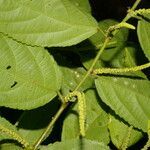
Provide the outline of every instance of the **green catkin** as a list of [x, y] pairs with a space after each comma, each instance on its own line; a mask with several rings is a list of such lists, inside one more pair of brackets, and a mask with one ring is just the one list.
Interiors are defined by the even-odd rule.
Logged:
[[112, 74], [121, 73], [130, 72], [134, 72], [145, 69], [149, 67], [150, 67], [150, 63], [146, 63], [146, 64], [134, 67], [128, 68], [103, 68], [95, 69], [93, 72], [93, 74]]
[[115, 29], [126, 28], [135, 30], [134, 29], [136, 28], [134, 26], [130, 24], [125, 22], [122, 22], [118, 24], [115, 26]]
[[79, 116], [79, 122], [80, 132], [81, 136], [83, 136], [84, 138], [85, 134], [85, 108], [84, 103], [85, 105], [83, 94], [81, 94], [83, 93], [79, 94], [78, 98], [78, 102]]
[[131, 136], [131, 132], [133, 128], [133, 126], [131, 126], [128, 128], [128, 132], [124, 142], [121, 148], [121, 150], [125, 150], [129, 147], [128, 146]]
[[84, 105], [84, 116], [86, 116], [86, 100], [85, 95], [82, 91], [82, 98]]
[[134, 17], [140, 15], [141, 15], [141, 16], [146, 14], [150, 14], [150, 9], [140, 9], [133, 11], [132, 12], [129, 8], [129, 11], [128, 11], [130, 15]]
[[70, 93], [64, 98], [65, 102], [71, 101], [72, 97], [75, 97], [76, 96], [78, 100], [78, 104], [79, 116], [79, 125], [81, 137], [82, 135], [84, 138], [85, 134], [85, 123], [86, 113], [86, 109], [85, 96], [83, 92], [82, 93], [77, 91], [75, 91]]
[[11, 137], [15, 140], [19, 142], [23, 147], [27, 149], [31, 149], [31, 148], [28, 142], [27, 142], [21, 137], [19, 136], [21, 135], [19, 135], [13, 131], [10, 130], [1, 125], [0, 126], [0, 132], [4, 133], [10, 136]]
[[130, 24], [125, 22], [120, 22], [122, 23], [119, 23], [116, 25], [110, 27], [107, 32], [108, 35], [113, 32], [113, 31], [118, 29], [123, 28], [133, 29], [134, 31], [135, 27], [134, 26]]
[[73, 91], [75, 92], [70, 92], [65, 98], [64, 96], [64, 101], [67, 102], [72, 101], [73, 96], [74, 97], [78, 97], [77, 98], [79, 97], [81, 93], [78, 91]]

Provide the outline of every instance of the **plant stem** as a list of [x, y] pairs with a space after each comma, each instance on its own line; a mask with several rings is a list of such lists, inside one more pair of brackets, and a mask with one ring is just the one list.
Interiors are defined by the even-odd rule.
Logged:
[[[89, 74], [90, 74], [93, 69], [93, 68], [100, 57], [107, 45], [111, 39], [108, 37], [107, 36], [103, 45], [99, 51], [93, 62], [91, 66], [84, 77], [77, 86], [74, 91], [78, 90], [80, 87], [84, 82], [87, 78]], [[141, 1], [142, 0], [136, 0], [136, 1], [133, 5], [131, 9], [133, 11], [134, 11]], [[127, 14], [126, 17], [121, 21], [124, 22], [128, 21], [131, 17], [131, 16]], [[113, 34], [113, 37], [117, 32], [117, 30], [115, 30]]]
[[136, 1], [132, 7], [131, 10], [134, 11], [142, 0], [136, 0]]
[[108, 36], [105, 40], [105, 41], [103, 45], [99, 51], [93, 62], [91, 66], [84, 77], [77, 86], [74, 91], [77, 91], [87, 78], [93, 69], [93, 68], [101, 55], [106, 47], [110, 40], [110, 39]]
[[[130, 11], [134, 11], [137, 7], [141, 1], [142, 0], [136, 0], [132, 7], [131, 7]], [[131, 18], [130, 13], [128, 13], [124, 19], [123, 18], [122, 22], [126, 22], [127, 21]]]
[[40, 144], [41, 144], [43, 140], [46, 136], [47, 134], [53, 126], [62, 113], [68, 105], [68, 103], [63, 103], [58, 111], [55, 115], [52, 120], [49, 124], [46, 129], [41, 136], [37, 141], [34, 146], [34, 150], [36, 150]]
[[64, 99], [61, 93], [60, 92], [59, 90], [57, 93], [59, 97], [59, 98], [63, 104], [64, 103], [65, 103]]
[[[53, 126], [62, 113], [68, 105], [68, 103], [62, 103], [62, 104], [60, 108], [56, 114], [53, 118], [51, 122], [49, 124], [46, 129], [36, 143], [35, 142], [34, 150], [38, 149], [37, 148], [41, 143], [49, 131]], [[74, 90], [75, 91], [77, 91], [81, 86], [87, 78], [93, 69], [96, 63], [105, 49], [107, 45], [110, 41], [111, 39], [110, 37], [106, 37], [106, 38], [103, 45], [99, 51], [93, 62], [91, 66], [84, 77], [77, 86]], [[138, 5], [141, 1], [142, 0], [136, 0], [136, 1], [132, 7], [131, 10], [134, 11]], [[126, 22], [127, 20], [131, 18], [131, 16], [127, 14], [127, 15], [123, 20], [122, 22]], [[58, 95], [60, 96], [62, 101], [64, 101], [62, 96]], [[114, 35], [117, 33], [112, 34]]]

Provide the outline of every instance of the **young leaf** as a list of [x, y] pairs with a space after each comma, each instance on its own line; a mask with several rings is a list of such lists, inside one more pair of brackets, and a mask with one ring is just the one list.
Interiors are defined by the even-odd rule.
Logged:
[[[108, 124], [111, 140], [114, 145], [119, 149], [123, 148], [122, 147], [125, 143], [126, 141], [127, 143], [127, 145], [128, 147], [134, 144], [142, 138], [142, 133], [134, 129], [131, 129], [131, 133], [128, 132], [130, 132], [129, 129], [130, 127], [125, 124], [119, 120], [112, 116], [111, 117], [111, 123]], [[128, 135], [129, 134], [131, 135]], [[128, 138], [130, 139], [127, 139]]]
[[[98, 103], [99, 98], [98, 97], [93, 89], [92, 89], [85, 91], [86, 105], [86, 115], [87, 113], [86, 120], [86, 127], [85, 138], [88, 139], [105, 143], [106, 144], [110, 143], [109, 142], [109, 134], [107, 128], [109, 121], [108, 115], [104, 112]], [[64, 121], [62, 135], [62, 140], [77, 139], [79, 138], [79, 128], [78, 109], [78, 102], [68, 113]]]
[[89, 13], [83, 12], [71, 2], [68, 0], [37, 0], [24, 0], [26, 1], [18, 0], [5, 0], [7, 1], [0, 0], [0, 32], [1, 32], [10, 37], [12, 37], [18, 41], [20, 41], [29, 45], [36, 45], [44, 47], [61, 46], [67, 46], [79, 43], [80, 42], [91, 36], [97, 32], [98, 28], [96, 21], [92, 17]]
[[98, 77], [95, 82], [96, 83], [96, 87], [100, 97], [101, 97], [103, 102], [110, 106], [112, 110], [114, 110], [119, 116], [123, 118], [132, 125], [138, 128], [143, 130], [145, 133], [147, 130], [147, 121], [149, 120], [150, 114], [149, 107], [150, 103], [149, 98], [150, 100], [150, 92], [149, 94], [150, 86], [150, 82], [145, 80], [129, 79], [125, 78], [109, 77]]
[[[146, 57], [150, 60], [150, 22], [146, 20], [140, 20], [138, 23], [138, 27], [137, 31], [140, 44], [144, 52]], [[148, 15], [148, 18], [150, 18], [150, 15]]]
[[[24, 138], [25, 139], [32, 145], [34, 145], [36, 141], [37, 141], [44, 131], [48, 125], [50, 121], [51, 121], [53, 116], [54, 116], [57, 111], [59, 107], [59, 103], [58, 100], [54, 99], [51, 102], [46, 105], [39, 108], [27, 111], [26, 110], [20, 118], [18, 122], [18, 123], [17, 127], [19, 132]], [[51, 132], [50, 130], [49, 135]]]
[[58, 91], [61, 85], [61, 74], [58, 67], [53, 58], [47, 51], [42, 48], [32, 47], [24, 45], [23, 45], [12, 40], [1, 35], [0, 36], [0, 84], [0, 106], [4, 106], [13, 108], [22, 109], [32, 109], [43, 105], [47, 103], [57, 95], [55, 91]]
[[71, 149], [78, 150], [109, 150], [109, 148], [103, 143], [101, 143], [94, 141], [83, 139], [79, 140], [81, 139], [78, 139], [74, 140], [69, 140], [62, 142], [57, 142], [53, 144], [49, 144], [48, 146], [43, 146], [42, 145], [41, 150], [48, 150], [46, 149], [55, 150], [73, 150]]

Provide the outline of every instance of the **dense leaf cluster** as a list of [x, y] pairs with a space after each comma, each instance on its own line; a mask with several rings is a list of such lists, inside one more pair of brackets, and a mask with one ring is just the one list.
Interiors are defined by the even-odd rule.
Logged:
[[[139, 149], [146, 145], [144, 149], [148, 149], [150, 132], [149, 126], [150, 114], [150, 92], [149, 69], [143, 71], [134, 69], [137, 66], [146, 63], [150, 61], [150, 14], [148, 9], [140, 10], [136, 12], [128, 11], [129, 17], [125, 22], [129, 19], [137, 28], [134, 30], [130, 30], [131, 25], [127, 24], [119, 24], [119, 22], [110, 18], [97, 22], [92, 16], [90, 4], [88, 0], [0, 0], [0, 116], [0, 150], [19, 150], [23, 149], [32, 150], [38, 149], [45, 150], [93, 150], [100, 150], [119, 149], [124, 150], [131, 147], [131, 149]], [[108, 68], [129, 68], [133, 68], [133, 72], [123, 72], [115, 74], [112, 72], [98, 75], [93, 73], [93, 69]], [[82, 93], [85, 98], [85, 103], [82, 102], [82, 97], [78, 99], [78, 95], [68, 96], [69, 100], [65, 101], [65, 99], [70, 92]], [[145, 144], [135, 145], [145, 138]], [[18, 115], [9, 114], [10, 109], [13, 112], [17, 111]], [[86, 134], [83, 138], [80, 134], [80, 130]], [[104, 51], [99, 55], [99, 49]], [[138, 39], [133, 38], [136, 35]], [[108, 38], [109, 42], [105, 44], [106, 43]]]

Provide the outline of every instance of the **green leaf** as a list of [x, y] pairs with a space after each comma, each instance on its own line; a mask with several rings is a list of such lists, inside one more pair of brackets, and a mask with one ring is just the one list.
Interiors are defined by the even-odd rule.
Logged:
[[[150, 22], [147, 22], [149, 21], [143, 19], [142, 21], [141, 19], [138, 23], [138, 26], [137, 31], [140, 44], [144, 52], [146, 57], [150, 60]], [[150, 15], [147, 17], [150, 18]]]
[[90, 5], [89, 0], [81, 0], [83, 1], [79, 0], [69, 0], [74, 3], [75, 6], [76, 4], [76, 8], [77, 7], [83, 11], [85, 11], [89, 13], [91, 13], [91, 9]]
[[[135, 144], [137, 142], [142, 138], [142, 134], [141, 132], [134, 129], [132, 129], [130, 133], [129, 133], [129, 126], [128, 126], [121, 121], [117, 119], [112, 116], [111, 117], [111, 123], [108, 124], [109, 130], [110, 135], [112, 143], [119, 149], [122, 149], [123, 144], [127, 141], [125, 140], [128, 140], [129, 141], [128, 146], [128, 147]], [[129, 134], [130, 134], [129, 139], [126, 139], [128, 137], [128, 133]]]
[[[39, 108], [27, 111], [25, 111], [18, 121], [18, 125], [17, 125], [19, 133], [32, 145], [34, 145], [36, 141], [37, 141], [44, 131], [48, 125], [52, 118], [56, 113], [59, 107], [59, 103], [58, 100], [55, 99], [51, 101], [51, 102], [44, 106]], [[49, 135], [51, 132], [50, 130]]]
[[[109, 134], [107, 128], [109, 120], [108, 116], [102, 109], [99, 105], [98, 101], [99, 99], [97, 95], [96, 94], [95, 90], [91, 89], [85, 92], [86, 104], [86, 115], [87, 113], [86, 120], [86, 133], [85, 138], [88, 139], [105, 143], [106, 144], [110, 143], [109, 142]], [[63, 126], [62, 136], [62, 140], [76, 139], [79, 138], [79, 132], [80, 134], [79, 127], [78, 108], [78, 102], [68, 113], [64, 121]], [[70, 123], [71, 121], [71, 125]]]
[[96, 33], [98, 29], [97, 23], [96, 22], [89, 13], [85, 13], [85, 11], [82, 11], [71, 2], [68, 0], [37, 0], [24, 0], [26, 1], [18, 0], [11, 0], [13, 1], [5, 0], [7, 1], [0, 0], [0, 32], [6, 34], [16, 40], [20, 41], [29, 45], [36, 45], [44, 47], [61, 46], [67, 46], [76, 44], [86, 39]]
[[94, 82], [96, 83], [96, 87], [100, 97], [101, 97], [103, 102], [110, 106], [112, 110], [114, 110], [119, 116], [123, 118], [133, 126], [143, 130], [145, 132], [147, 132], [147, 121], [148, 121], [150, 117], [150, 113], [149, 109], [150, 101], [149, 102], [150, 96], [150, 92], [149, 94], [150, 86], [150, 82], [145, 80], [141, 80], [115, 77], [100, 77]]
[[0, 84], [0, 106], [4, 106], [13, 108], [22, 109], [32, 109], [43, 105], [47, 103], [57, 95], [56, 91], [58, 91], [61, 85], [61, 74], [58, 67], [53, 58], [47, 51], [42, 48], [32, 47], [24, 45], [21, 44], [0, 35]]
[[109, 150], [109, 149], [105, 144], [89, 140], [84, 139], [80, 140], [76, 139], [77, 140], [69, 140], [62, 142], [57, 142], [53, 144], [51, 144], [47, 146], [43, 146], [42, 145], [41, 150], [48, 150], [46, 149], [55, 150], [74, 150], [72, 149], [77, 150], [94, 150], [92, 149], [97, 150]]
[[0, 146], [0, 150], [22, 150], [24, 149], [14, 144], [1, 144]]
[[[106, 144], [108, 144], [110, 142], [108, 129], [107, 129], [109, 122], [108, 113], [107, 115], [104, 111], [94, 120], [95, 119], [91, 120], [94, 122], [89, 123], [88, 129], [87, 129], [85, 138], [88, 139], [96, 141], [102, 142]], [[88, 115], [87, 116], [88, 118]]]

